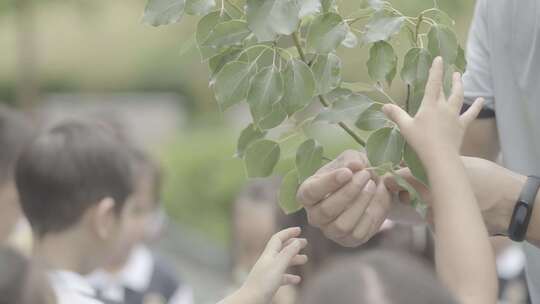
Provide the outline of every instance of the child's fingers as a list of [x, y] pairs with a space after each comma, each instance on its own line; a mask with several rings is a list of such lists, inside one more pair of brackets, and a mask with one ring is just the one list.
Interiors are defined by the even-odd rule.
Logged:
[[307, 255], [299, 254], [292, 258], [288, 266], [290, 267], [293, 266], [297, 266], [306, 264], [308, 261], [308, 257]]
[[277, 258], [277, 265], [275, 266], [279, 267], [284, 270], [288, 267], [294, 257], [298, 255], [301, 250], [307, 246], [307, 240], [305, 239], [295, 239], [294, 241], [282, 249]]
[[398, 125], [402, 131], [408, 122], [412, 120], [412, 119], [407, 112], [400, 107], [392, 104], [385, 104], [382, 109], [384, 113], [387, 117]]
[[483, 98], [477, 98], [475, 101], [469, 108], [466, 112], [462, 114], [460, 118], [465, 127], [466, 127], [473, 121], [477, 118], [483, 106], [484, 100]]
[[300, 283], [301, 281], [301, 277], [297, 275], [288, 274], [284, 274], [282, 278], [282, 282], [281, 284], [282, 286], [289, 285], [296, 285]]
[[442, 57], [439, 56], [434, 59], [431, 69], [430, 69], [428, 81], [426, 85], [425, 91], [424, 100], [430, 103], [437, 103], [442, 93], [443, 75], [444, 70]]
[[279, 252], [284, 247], [286, 247], [282, 245], [284, 244], [290, 239], [299, 236], [301, 233], [301, 228], [299, 227], [290, 227], [292, 228], [285, 229], [280, 231], [272, 236], [266, 247], [265, 252], [270, 252], [275, 254]]
[[448, 101], [449, 103], [456, 112], [457, 114], [461, 109], [463, 104], [464, 96], [463, 86], [462, 79], [460, 73], [457, 72], [453, 74], [453, 81], [452, 92], [450, 97]]

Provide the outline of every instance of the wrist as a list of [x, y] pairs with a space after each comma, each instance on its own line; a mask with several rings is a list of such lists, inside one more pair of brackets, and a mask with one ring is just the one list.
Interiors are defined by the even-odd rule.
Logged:
[[259, 291], [255, 286], [252, 286], [247, 282], [238, 290], [238, 294], [240, 294], [242, 299], [242, 303], [259, 304], [265, 304], [269, 302], [269, 301], [266, 296]]
[[526, 182], [527, 177], [513, 172], [507, 169], [508, 177], [506, 180], [505, 185], [501, 185], [501, 188], [505, 190], [501, 199], [497, 200], [493, 208], [485, 212], [486, 222], [491, 235], [507, 235], [514, 208], [519, 198], [521, 192]]

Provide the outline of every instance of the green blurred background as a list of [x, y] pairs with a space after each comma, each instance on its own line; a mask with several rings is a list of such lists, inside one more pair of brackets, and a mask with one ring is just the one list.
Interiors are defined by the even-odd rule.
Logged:
[[[151, 149], [162, 161], [167, 177], [164, 192], [164, 201], [169, 215], [180, 223], [199, 231], [213, 240], [226, 244], [228, 240], [230, 207], [238, 190], [245, 181], [243, 163], [233, 157], [239, 126], [225, 114], [220, 114], [208, 85], [208, 69], [199, 59], [198, 51], [194, 45], [194, 31], [198, 18], [187, 16], [178, 24], [167, 27], [154, 28], [140, 23], [145, 0], [86, 0], [62, 1], [2, 0], [0, 4], [0, 101], [28, 110], [41, 107], [45, 96], [62, 93], [89, 93], [110, 94], [127, 92], [146, 93], [172, 92], [184, 119], [165, 143]], [[455, 19], [459, 39], [464, 46], [474, 4], [472, 0], [440, 0], [438, 5]], [[343, 76], [346, 81], [368, 81], [365, 65], [367, 58], [367, 47], [342, 51], [344, 66]], [[413, 16], [422, 10], [433, 6], [433, 0], [393, 0], [392, 4], [405, 14]], [[353, 144], [345, 137], [328, 135], [332, 140], [332, 155]], [[401, 96], [403, 85], [397, 80], [393, 87], [393, 95]], [[355, 7], [359, 1], [349, 0], [338, 1], [339, 5]], [[140, 116], [140, 124], [145, 127], [145, 117]], [[397, 50], [403, 52], [407, 46], [403, 43], [402, 50]]]

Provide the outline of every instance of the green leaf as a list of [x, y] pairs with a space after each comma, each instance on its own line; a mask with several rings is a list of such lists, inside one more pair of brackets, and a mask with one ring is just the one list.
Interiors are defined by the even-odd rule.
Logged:
[[373, 132], [368, 138], [366, 146], [368, 158], [372, 166], [378, 166], [382, 164], [390, 162], [394, 165], [398, 165], [401, 161], [405, 140], [397, 129], [393, 128], [382, 128]]
[[401, 77], [405, 83], [412, 85], [424, 85], [427, 81], [429, 75], [429, 71], [433, 60], [431, 55], [426, 49], [420, 48], [411, 48], [405, 56], [402, 70], [401, 71]]
[[369, 108], [374, 102], [365, 95], [361, 94], [351, 94], [350, 96], [344, 97], [337, 100], [333, 103], [331, 108], [326, 109], [320, 112], [315, 119], [315, 121], [324, 121], [330, 123], [338, 123], [344, 121], [352, 121], [356, 120], [358, 116]]
[[302, 109], [312, 102], [315, 92], [315, 80], [311, 70], [303, 61], [294, 59], [287, 64], [287, 67], [283, 74], [284, 88], [284, 94], [281, 103], [289, 115], [293, 114], [297, 111]]
[[238, 61], [233, 61], [226, 64], [216, 76], [214, 86], [215, 96], [222, 111], [237, 103], [238, 103], [246, 99], [249, 87], [249, 81], [255, 72], [254, 64]]
[[218, 48], [225, 46], [236, 45], [240, 45], [245, 38], [251, 34], [247, 26], [246, 22], [239, 20], [231, 20], [217, 24], [208, 36], [203, 45]]
[[452, 29], [444, 25], [437, 24], [431, 27], [431, 28], [428, 34], [428, 49], [434, 57], [438, 56], [442, 56], [445, 64], [450, 65], [454, 64], [456, 60], [458, 52], [458, 45], [456, 36]]
[[390, 39], [390, 37], [396, 34], [400, 31], [403, 24], [406, 18], [401, 16], [397, 17], [388, 17], [381, 13], [377, 13], [373, 15], [370, 21], [366, 26], [367, 30], [363, 40], [367, 43], [371, 43], [379, 41], [386, 41]]
[[341, 44], [346, 47], [349, 48], [355, 48], [358, 44], [358, 37], [349, 29], [345, 38]]
[[380, 82], [387, 81], [390, 85], [396, 73], [397, 61], [397, 57], [391, 45], [384, 41], [381, 41], [374, 43], [370, 50], [370, 55], [369, 59], [367, 63], [368, 68], [368, 72], [370, 76], [374, 81]]
[[425, 90], [425, 85], [418, 85], [416, 86], [412, 86], [411, 88], [411, 92], [409, 102], [409, 109], [408, 111], [410, 115], [414, 117], [419, 109], [422, 102]]
[[251, 123], [242, 131], [238, 140], [237, 145], [237, 150], [235, 156], [241, 158], [242, 158], [247, 147], [253, 142], [264, 137], [268, 133], [257, 129], [253, 123]]
[[383, 9], [384, 5], [384, 1], [380, 0], [368, 0], [369, 7], [370, 7], [376, 11], [379, 11]]
[[335, 13], [325, 13], [314, 18], [309, 27], [306, 39], [307, 48], [319, 54], [326, 54], [335, 50], [345, 39], [349, 30], [347, 25], [344, 21], [341, 16]]
[[280, 157], [280, 148], [277, 142], [264, 139], [260, 139], [249, 145], [245, 152], [245, 163], [247, 174], [249, 178], [264, 177], [271, 175], [275, 166], [278, 162]]
[[285, 110], [279, 102], [272, 105], [272, 109], [270, 113], [264, 116], [259, 123], [259, 127], [264, 130], [268, 130], [274, 128], [278, 126], [287, 118], [287, 114]]
[[388, 121], [385, 115], [382, 111], [382, 104], [373, 103], [370, 107], [360, 114], [355, 124], [359, 129], [369, 131], [378, 129], [384, 127]]
[[293, 33], [297, 28], [300, 20], [299, 17], [300, 7], [296, 0], [248, 0], [246, 13], [249, 26], [259, 41], [272, 41], [276, 39], [278, 34], [289, 35]]
[[341, 59], [334, 54], [330, 53], [326, 55], [318, 55], [314, 60], [311, 67], [316, 83], [316, 89], [317, 95], [325, 94], [329, 92], [338, 87], [341, 81]]
[[321, 167], [323, 159], [323, 147], [316, 142], [316, 141], [312, 139], [308, 139], [303, 143], [299, 147], [296, 154], [296, 167], [298, 174], [299, 182], [303, 182], [309, 177], [311, 176]]
[[255, 123], [257, 125], [267, 116], [271, 114], [274, 109], [274, 105], [278, 103], [283, 96], [284, 90], [283, 80], [280, 73], [275, 66], [271, 66], [263, 69], [254, 76], [251, 82], [251, 86], [247, 96], [247, 103], [249, 104], [251, 113]]
[[323, 13], [332, 12], [337, 12], [337, 8], [336, 1], [334, 0], [321, 0], [322, 7], [322, 11]]
[[413, 175], [420, 181], [426, 185], [429, 185], [428, 178], [422, 163], [413, 149], [406, 143], [404, 150], [403, 157], [405, 162]]
[[183, 16], [185, 4], [185, 0], [148, 0], [144, 13], [143, 18], [143, 22], [150, 25], [154, 26], [167, 25], [173, 23], [179, 22]]
[[393, 176], [399, 186], [407, 191], [409, 194], [412, 206], [424, 219], [426, 216], [428, 207], [426, 203], [422, 201], [421, 197], [413, 186], [408, 183], [404, 178], [399, 175], [394, 173]]
[[319, 0], [300, 0], [300, 6], [299, 17], [302, 18], [321, 12], [322, 6], [321, 1]]
[[186, 2], [185, 6], [185, 10], [187, 14], [196, 15], [203, 15], [207, 14], [213, 10], [215, 6], [216, 5], [215, 0], [185, 0]]
[[239, 58], [243, 49], [236, 47], [232, 47], [213, 57], [208, 61], [209, 67], [211, 74], [211, 83], [213, 83], [215, 75], [220, 72], [223, 67], [228, 63], [232, 61], [238, 61], [247, 62], [246, 58]]
[[347, 97], [353, 94], [353, 93], [350, 89], [339, 87], [324, 95], [325, 99], [331, 104], [332, 104], [336, 101], [341, 98]]
[[433, 19], [435, 20], [437, 24], [442, 24], [451, 27], [455, 26], [455, 22], [446, 12], [436, 9], [438, 10], [434, 11], [434, 15]]
[[387, 173], [395, 171], [393, 170], [393, 166], [394, 167], [392, 163], [388, 162], [389, 163], [384, 163], [380, 165], [373, 168], [373, 169], [377, 176], [383, 176]]
[[279, 204], [282, 210], [288, 215], [296, 212], [302, 209], [301, 205], [296, 198], [298, 189], [300, 185], [298, 179], [298, 175], [295, 169], [286, 174], [282, 181], [279, 194]]
[[342, 82], [340, 86], [341, 88], [346, 89], [347, 89], [353, 92], [364, 93], [371, 92], [375, 90], [372, 84], [361, 82], [350, 83], [346, 82]]
[[465, 56], [465, 53], [462, 47], [460, 46], [458, 46], [458, 51], [456, 60], [455, 65], [458, 70], [462, 73], [464, 73], [466, 69], [467, 64]]
[[226, 14], [222, 14], [218, 11], [208, 14], [199, 20], [196, 32], [196, 39], [202, 59], [203, 61], [208, 59], [219, 54], [220, 50], [216, 48], [208, 46], [202, 45], [208, 38], [210, 34], [217, 24], [230, 20], [230, 17]]

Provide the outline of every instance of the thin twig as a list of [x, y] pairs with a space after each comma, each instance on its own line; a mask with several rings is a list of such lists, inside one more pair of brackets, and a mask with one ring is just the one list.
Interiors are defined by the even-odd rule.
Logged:
[[244, 10], [239, 7], [233, 2], [230, 0], [223, 0], [226, 2], [238, 12], [243, 15], [244, 14]]
[[[359, 144], [363, 147], [365, 147], [365, 141], [352, 130], [348, 125], [343, 122], [339, 122], [338, 125], [346, 132]], [[302, 47], [300, 41], [298, 34], [298, 32], [294, 32], [292, 35], [293, 41], [301, 59], [307, 64], [308, 64], [308, 62]], [[321, 104], [326, 108], [330, 106], [330, 105], [323, 95], [319, 95], [318, 98]]]

